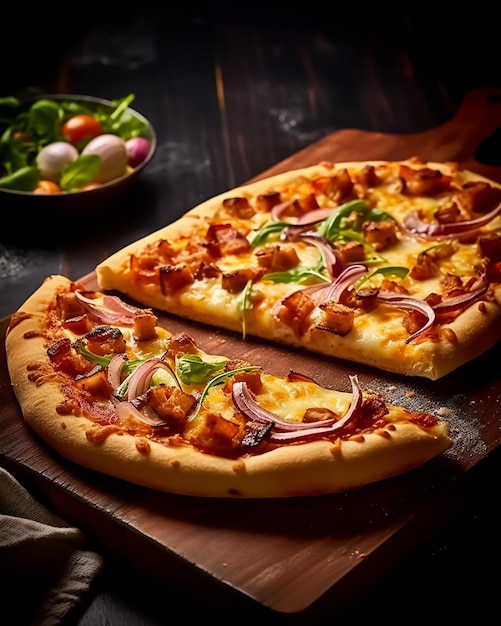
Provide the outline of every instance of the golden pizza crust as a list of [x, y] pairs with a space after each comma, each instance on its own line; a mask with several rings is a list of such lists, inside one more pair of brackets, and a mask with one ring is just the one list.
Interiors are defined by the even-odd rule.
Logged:
[[[27, 377], [35, 364], [50, 367], [42, 334], [45, 310], [57, 290], [65, 288], [69, 281], [62, 276], [50, 276], [12, 318], [6, 337], [7, 362], [12, 384], [26, 422], [62, 457], [88, 468], [146, 487], [167, 492], [201, 497], [264, 498], [307, 496], [346, 491], [408, 471], [439, 455], [451, 445], [447, 424], [443, 422], [427, 429], [406, 421], [392, 423], [391, 427], [349, 440], [331, 442], [321, 441], [280, 447], [265, 453], [233, 460], [203, 453], [186, 444], [169, 446], [95, 425], [88, 418], [59, 414], [56, 409], [65, 399], [62, 389], [50, 376], [40, 385]], [[391, 406], [391, 411], [399, 413], [400, 409]]]
[[[424, 377], [433, 380], [441, 378], [463, 364], [482, 354], [501, 339], [501, 288], [494, 293], [494, 301], [470, 307], [448, 326], [456, 334], [457, 340], [405, 344], [401, 341], [385, 340], [371, 343], [365, 335], [352, 333], [343, 337], [326, 332], [310, 331], [300, 337], [288, 326], [280, 322], [269, 307], [263, 306], [259, 313], [249, 314], [246, 323], [247, 334], [318, 353], [368, 365], [399, 374]], [[139, 284], [132, 279], [129, 270], [130, 255], [138, 254], [146, 246], [163, 238], [173, 241], [192, 230], [193, 225], [211, 217], [226, 197], [245, 196], [253, 197], [270, 189], [277, 188], [305, 176], [310, 177], [328, 175], [331, 171], [327, 165], [317, 165], [287, 172], [230, 190], [206, 201], [188, 212], [178, 220], [116, 252], [95, 268], [100, 289], [118, 290], [146, 306], [172, 313], [184, 318], [242, 333], [242, 321], [232, 307], [213, 305], [210, 294], [192, 296], [189, 287], [185, 295], [163, 295], [156, 284]], [[383, 164], [383, 161], [335, 163], [336, 168], [347, 168]], [[500, 187], [497, 183], [470, 171], [462, 170], [465, 181], [485, 181]], [[450, 174], [454, 165], [428, 161], [427, 166]]]

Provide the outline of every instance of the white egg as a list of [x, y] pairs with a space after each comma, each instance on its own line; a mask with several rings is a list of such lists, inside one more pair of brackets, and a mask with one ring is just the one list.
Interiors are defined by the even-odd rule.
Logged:
[[82, 151], [82, 155], [93, 154], [98, 155], [101, 159], [101, 166], [99, 171], [94, 180], [95, 182], [104, 183], [119, 177], [126, 173], [128, 154], [124, 140], [117, 136], [112, 134], [104, 134], [96, 137], [89, 142]]
[[36, 164], [40, 172], [41, 179], [50, 180], [54, 182], [58, 182], [60, 177], [61, 171], [65, 165], [73, 161], [79, 156], [78, 151], [72, 144], [65, 142], [55, 142], [45, 146], [38, 154], [36, 160]]

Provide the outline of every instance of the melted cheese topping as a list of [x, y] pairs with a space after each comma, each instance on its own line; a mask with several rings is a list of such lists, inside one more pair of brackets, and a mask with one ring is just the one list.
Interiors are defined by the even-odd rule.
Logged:
[[[316, 306], [301, 334], [279, 319], [278, 312], [283, 300], [294, 291], [301, 290], [318, 281], [312, 278], [307, 282], [272, 282], [264, 277], [254, 282], [249, 295], [244, 292], [232, 293], [222, 286], [221, 276], [198, 278], [184, 288], [167, 295], [161, 294], [157, 283], [135, 282], [134, 274], [126, 264], [116, 268], [113, 259], [102, 264], [105, 287], [122, 289], [144, 304], [198, 321], [292, 345], [304, 346], [309, 350], [378, 365], [385, 369], [394, 369], [391, 361], [409, 362], [426, 353], [420, 344], [405, 344], [411, 332], [402, 323], [409, 310], [383, 304], [368, 312], [361, 309], [354, 309], [353, 328], [344, 336], [315, 329], [315, 324], [322, 312]], [[319, 208], [336, 208], [337, 204], [320, 190], [319, 179], [338, 175], [347, 165], [342, 163], [337, 167], [327, 165], [308, 169], [308, 176], [301, 174], [278, 177], [230, 191], [189, 212], [184, 218], [160, 231], [158, 237], [176, 241], [183, 236], [189, 242], [195, 233], [203, 239], [210, 224], [230, 224], [252, 242], [255, 233], [272, 219], [271, 213], [258, 209], [251, 218], [241, 219], [225, 208], [223, 198], [246, 197], [251, 207], [257, 207], [258, 193], [279, 192], [281, 202], [306, 198], [313, 193]], [[400, 225], [409, 211], [418, 211], [422, 220], [433, 222], [437, 210], [450, 204], [452, 196], [467, 182], [477, 179], [470, 172], [458, 170], [455, 166], [431, 164], [432, 169], [438, 168], [453, 179], [452, 187], [432, 197], [414, 196], [394, 191], [400, 175], [399, 162], [375, 164], [380, 183], [376, 186], [365, 186], [364, 197], [370, 207], [385, 211]], [[432, 277], [421, 280], [414, 279], [409, 272], [405, 277], [388, 275], [407, 295], [422, 300], [433, 294], [444, 295], [441, 280], [449, 273], [465, 284], [472, 278], [478, 279], [480, 259], [476, 240], [450, 239], [445, 243], [451, 250], [437, 261], [439, 269]], [[372, 276], [367, 286], [379, 287], [384, 277], [376, 270], [392, 267], [412, 269], [421, 254], [442, 244], [440, 240], [424, 240], [397, 230], [397, 241], [379, 251], [380, 260], [361, 261]], [[244, 253], [223, 255], [213, 261], [224, 275], [260, 266], [255, 252], [269, 245], [293, 246], [299, 258], [299, 268], [317, 268], [321, 256], [317, 246], [300, 241], [283, 243], [275, 233], [262, 245]], [[482, 233], [499, 233], [501, 229], [501, 216], [478, 231]], [[347, 169], [353, 181], [360, 170], [360, 164], [348, 164]], [[431, 165], [408, 162], [407, 166], [416, 169]], [[147, 238], [147, 245], [154, 246], [156, 241], [153, 234]], [[141, 256], [141, 241], [132, 253]], [[117, 259], [123, 262], [124, 254], [119, 252]], [[430, 340], [426, 339], [429, 351], [433, 351]], [[330, 280], [328, 273], [323, 270], [326, 281]], [[295, 219], [284, 216], [284, 221]]]
[[[351, 394], [321, 387], [312, 382], [302, 381], [289, 382], [285, 379], [277, 378], [263, 373], [262, 377], [263, 385], [261, 390], [255, 397], [256, 402], [265, 409], [288, 421], [296, 423], [301, 422], [306, 409], [314, 407], [323, 407], [328, 408], [340, 417], [347, 411], [351, 401]], [[209, 394], [211, 411], [219, 411], [226, 419], [231, 419], [234, 409], [221, 387], [214, 387]]]

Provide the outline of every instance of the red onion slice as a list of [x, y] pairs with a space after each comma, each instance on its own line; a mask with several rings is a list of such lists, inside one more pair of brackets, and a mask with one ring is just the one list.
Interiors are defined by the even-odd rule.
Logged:
[[325, 300], [328, 301], [339, 302], [345, 291], [367, 272], [367, 266], [360, 264], [356, 264], [346, 267], [329, 287], [325, 295]]
[[316, 224], [328, 218], [337, 208], [331, 207], [329, 208], [320, 208], [309, 211], [299, 217], [296, 222], [297, 225], [311, 225]]
[[131, 416], [151, 426], [155, 427], [166, 426], [167, 422], [158, 416], [156, 417], [152, 414], [151, 416], [144, 413], [138, 409], [129, 401], [115, 402], [115, 408], [118, 416], [122, 421], [126, 421]]
[[105, 294], [103, 297], [103, 306], [108, 309], [115, 312], [134, 316], [140, 309], [136, 307], [125, 302], [118, 297]]
[[270, 212], [272, 220], [276, 221], [280, 221], [283, 213], [293, 204], [293, 200], [287, 200], [276, 205], [272, 207], [271, 212]]
[[443, 313], [453, 311], [468, 306], [481, 296], [485, 294], [488, 288], [487, 283], [481, 287], [473, 291], [450, 298], [447, 299], [433, 306], [433, 310], [438, 313]]
[[313, 423], [292, 423], [261, 407], [254, 399], [245, 382], [239, 380], [233, 384], [232, 391], [232, 397], [235, 407], [250, 419], [274, 424], [276, 429], [288, 431], [302, 429], [307, 429], [337, 422], [334, 418], [323, 420], [316, 425]]
[[108, 381], [115, 392], [121, 382], [121, 370], [123, 365], [128, 359], [125, 353], [121, 353], [113, 356], [108, 366], [107, 373]]
[[90, 315], [98, 321], [107, 324], [120, 324], [129, 326], [134, 324], [134, 316], [128, 312], [116, 312], [105, 308], [95, 300], [84, 295], [84, 292], [78, 290], [74, 292], [77, 299], [87, 312]]
[[341, 273], [344, 267], [344, 261], [341, 255], [332, 245], [327, 239], [311, 231], [308, 231], [299, 235], [298, 240], [311, 244], [317, 247], [322, 257], [323, 263], [331, 277], [336, 277]]
[[[170, 366], [160, 358], [151, 358], [137, 367], [135, 371], [131, 374], [127, 390], [127, 399], [130, 401], [144, 393], [150, 385], [152, 377], [155, 371], [160, 368], [164, 369], [173, 375], [173, 372]], [[175, 380], [177, 384], [177, 379], [173, 376]]]
[[323, 438], [342, 429], [348, 422], [352, 420], [359, 410], [362, 404], [363, 398], [357, 375], [349, 376], [352, 386], [352, 400], [350, 406], [345, 414], [340, 420], [332, 419], [322, 420], [316, 423], [289, 423], [259, 406], [254, 400], [248, 390], [246, 383], [237, 381], [233, 386], [233, 400], [238, 409], [251, 420], [263, 421], [267, 423], [272, 422], [274, 426], [267, 441], [279, 443], [288, 443]]
[[409, 296], [387, 292], [379, 292], [377, 299], [380, 303], [396, 306], [405, 309], [418, 311], [427, 317], [427, 321], [425, 323], [419, 330], [415, 332], [406, 339], [405, 343], [409, 343], [430, 328], [434, 324], [436, 317], [434, 309], [426, 302], [421, 299]]
[[403, 222], [404, 229], [415, 235], [431, 237], [442, 237], [460, 234], [483, 227], [493, 220], [497, 215], [501, 213], [501, 202], [495, 209], [480, 217], [472, 220], [467, 220], [453, 223], [441, 224], [428, 223], [421, 220], [417, 210], [412, 210], [404, 217]]

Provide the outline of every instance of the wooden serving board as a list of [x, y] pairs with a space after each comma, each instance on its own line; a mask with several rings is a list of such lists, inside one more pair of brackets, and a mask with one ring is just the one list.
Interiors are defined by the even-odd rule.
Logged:
[[[172, 332], [187, 331], [209, 352], [239, 356], [283, 375], [292, 369], [311, 375], [321, 384], [350, 390], [348, 375], [357, 372], [363, 386], [381, 392], [389, 402], [400, 403], [412, 409], [434, 412], [445, 410], [451, 425], [454, 444], [444, 455], [411, 472], [349, 493], [307, 498], [260, 500], [199, 499], [155, 492], [81, 468], [57, 456], [24, 423], [10, 385], [3, 343], [0, 349], [0, 462], [66, 519], [89, 533], [101, 548], [161, 581], [189, 585], [198, 594], [248, 608], [302, 617], [344, 604], [397, 564], [400, 559], [428, 539], [468, 498], [480, 465], [501, 444], [501, 421], [497, 410], [501, 401], [501, 381], [490, 364], [501, 360], [501, 345], [437, 382], [388, 374], [377, 370], [250, 339], [160, 314], [160, 319]], [[485, 90], [469, 93], [455, 117], [440, 127], [419, 134], [394, 136], [347, 129], [332, 134], [263, 173], [261, 177], [324, 160], [339, 161], [406, 158], [415, 155], [434, 161], [456, 160], [475, 171], [501, 182], [501, 166], [477, 161], [475, 156], [501, 124], [501, 90]], [[89, 288], [97, 286], [94, 274], [82, 278]], [[7, 319], [0, 323], [2, 337], [7, 327]]]

